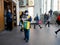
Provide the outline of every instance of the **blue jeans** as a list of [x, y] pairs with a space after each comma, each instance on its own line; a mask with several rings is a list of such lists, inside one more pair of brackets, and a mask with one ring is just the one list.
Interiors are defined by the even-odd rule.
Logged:
[[29, 40], [29, 35], [30, 29], [24, 29], [25, 40]]

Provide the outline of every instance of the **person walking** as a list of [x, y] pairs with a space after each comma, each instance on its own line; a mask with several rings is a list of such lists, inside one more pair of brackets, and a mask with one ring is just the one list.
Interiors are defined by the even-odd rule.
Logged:
[[42, 28], [40, 24], [39, 23], [40, 19], [39, 21], [38, 13], [37, 15], [34, 19], [34, 21], [36, 21], [35, 25], [34, 23], [34, 30], [36, 25], [37, 25], [41, 28]]
[[49, 12], [50, 16], [51, 18], [53, 14], [53, 12], [51, 8]]
[[44, 23], [45, 25], [48, 19], [48, 17], [46, 13], [44, 15]]
[[20, 31], [23, 32], [23, 18], [22, 20], [23, 16], [23, 12], [21, 12], [20, 19], [20, 23], [19, 24], [21, 27]]
[[[60, 13], [57, 17], [56, 23], [59, 25], [60, 25]], [[55, 30], [55, 34], [56, 34], [60, 31], [60, 27], [56, 32]]]
[[51, 18], [48, 13], [46, 18], [47, 18], [46, 24], [45, 22], [45, 27], [47, 24], [49, 28], [50, 26], [50, 22]]
[[26, 20], [24, 22], [24, 37], [25, 35], [24, 40], [27, 42], [29, 42], [29, 38], [30, 34], [29, 35], [30, 31], [30, 28], [32, 19], [30, 15], [28, 15]]

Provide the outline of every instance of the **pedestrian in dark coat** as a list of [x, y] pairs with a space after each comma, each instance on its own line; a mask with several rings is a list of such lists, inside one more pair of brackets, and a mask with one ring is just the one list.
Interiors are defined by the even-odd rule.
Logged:
[[9, 8], [6, 16], [7, 16], [7, 29], [11, 31], [12, 29], [12, 14], [10, 9]]

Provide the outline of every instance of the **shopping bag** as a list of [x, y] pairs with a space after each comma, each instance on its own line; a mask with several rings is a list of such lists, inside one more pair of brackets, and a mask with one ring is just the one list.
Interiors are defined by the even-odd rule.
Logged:
[[25, 21], [24, 24], [24, 28], [26, 29], [30, 29], [30, 22], [29, 21]]
[[40, 20], [39, 19], [38, 24], [42, 24], [42, 21]]

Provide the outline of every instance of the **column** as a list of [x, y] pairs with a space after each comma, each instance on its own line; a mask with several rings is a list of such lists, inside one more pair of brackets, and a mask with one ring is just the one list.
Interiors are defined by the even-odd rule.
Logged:
[[45, 2], [46, 8], [45, 6], [46, 12], [47, 14], [47, 0]]
[[51, 10], [53, 7], [52, 2], [53, 4], [52, 0], [51, 1], [50, 5], [51, 3]]
[[58, 6], [58, 11], [59, 9], [59, 0], [57, 1], [58, 5], [57, 8]]
[[43, 14], [44, 12], [44, 0], [42, 1], [43, 3]]
[[16, 12], [17, 16], [17, 25], [19, 25], [19, 1], [17, 0], [16, 8], [17, 14]]

